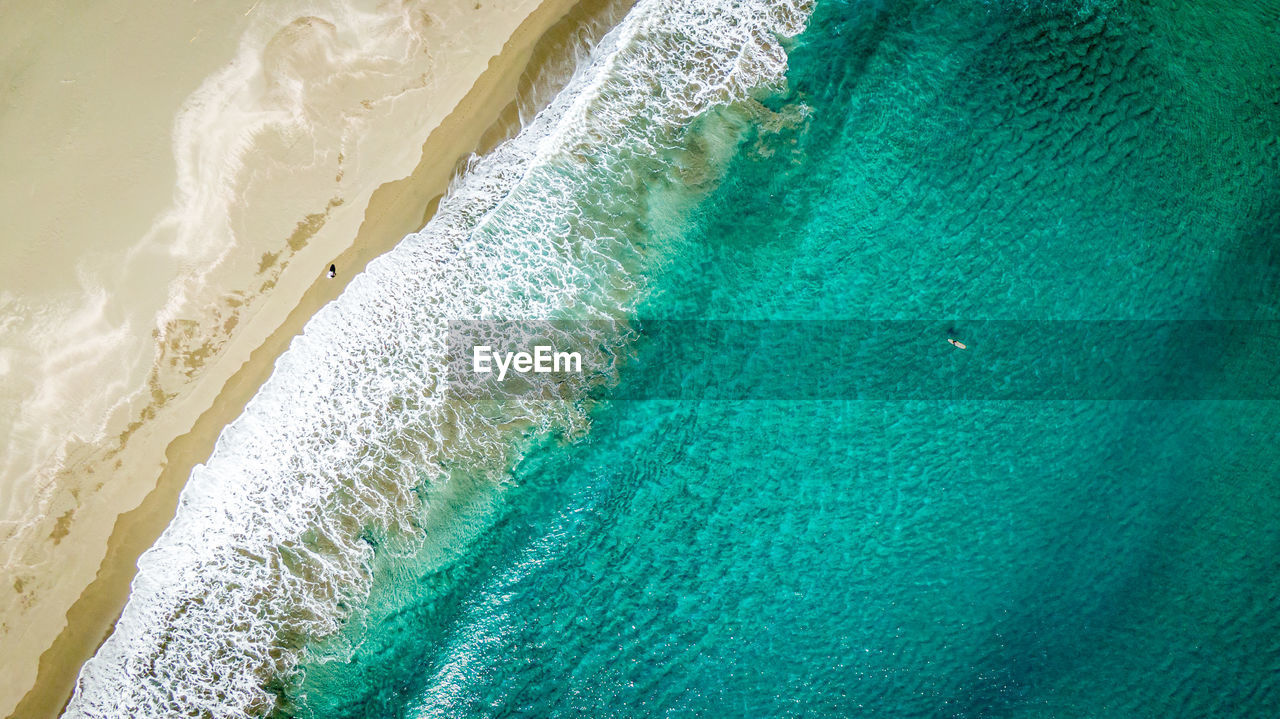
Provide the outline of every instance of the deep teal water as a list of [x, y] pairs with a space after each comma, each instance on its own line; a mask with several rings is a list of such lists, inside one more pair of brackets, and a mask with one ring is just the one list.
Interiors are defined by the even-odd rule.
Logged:
[[[432, 501], [449, 509], [426, 520], [427, 535], [449, 537], [409, 555], [384, 555], [367, 616], [340, 638], [351, 654], [320, 646], [291, 697], [299, 714], [320, 717], [483, 716], [881, 716], [896, 717], [1273, 716], [1280, 697], [1280, 406], [1268, 401], [990, 401], [923, 398], [906, 401], [619, 401], [600, 404], [585, 438], [546, 440], [523, 457], [508, 487], [462, 483]], [[691, 214], [654, 224], [651, 287], [640, 316], [692, 319], [926, 319], [954, 325], [977, 319], [1280, 319], [1280, 24], [1276, 7], [1236, 3], [1069, 4], [850, 2], [821, 0], [810, 28], [792, 48], [788, 90], [700, 123], [694, 131], [721, 138], [750, 119], [729, 174]], [[619, 390], [645, 382], [644, 368], [662, 364], [642, 345]], [[1261, 337], [1228, 350], [1246, 356], [1275, 344]], [[1177, 350], [1159, 358], [1177, 368]]]

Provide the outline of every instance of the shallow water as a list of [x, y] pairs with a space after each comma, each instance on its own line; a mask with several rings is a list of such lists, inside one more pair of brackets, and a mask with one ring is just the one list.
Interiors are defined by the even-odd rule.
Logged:
[[[1030, 400], [913, 397], [909, 399], [615, 400], [596, 405], [586, 434], [545, 438], [521, 457], [508, 483], [460, 480], [425, 496], [424, 544], [374, 552], [370, 599], [339, 636], [310, 645], [302, 681], [282, 688], [290, 713], [312, 717], [543, 716], [1264, 716], [1280, 703], [1279, 521], [1280, 409], [1273, 400], [1221, 401], [1242, 386], [1273, 386], [1233, 370], [1194, 378], [1201, 398]], [[823, 2], [789, 53], [788, 89], [763, 99], [769, 111], [739, 107], [696, 120], [692, 137], [738, 148], [715, 191], [697, 204], [655, 192], [643, 225], [656, 250], [644, 254], [642, 318], [930, 320], [943, 332], [980, 320], [1280, 319], [1280, 108], [1277, 9], [1257, 4], [983, 3]], [[607, 397], [637, 397], [664, 363], [643, 340]], [[1221, 350], [1226, 367], [1266, 373], [1276, 337], [1252, 336]], [[1005, 342], [1003, 362], [1035, 367], [1043, 347]], [[1185, 358], [1163, 347], [1150, 359], [1177, 373]], [[991, 350], [981, 335], [964, 337], [973, 354]], [[767, 367], [743, 383], [775, 381]]]

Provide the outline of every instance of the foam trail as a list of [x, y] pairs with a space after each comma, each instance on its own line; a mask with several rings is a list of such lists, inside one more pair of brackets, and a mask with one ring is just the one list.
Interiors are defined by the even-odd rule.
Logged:
[[373, 537], [412, 536], [421, 504], [414, 489], [461, 471], [503, 477], [521, 432], [578, 428], [583, 420], [575, 404], [515, 399], [483, 412], [448, 401], [444, 393], [447, 328], [451, 320], [506, 318], [624, 320], [638, 289], [645, 255], [647, 197], [656, 187], [680, 185], [696, 151], [689, 148], [689, 121], [716, 107], [747, 100], [754, 91], [782, 79], [787, 61], [777, 36], [799, 33], [811, 8], [806, 1], [773, 3], [762, 0], [642, 0], [593, 52], [564, 91], [517, 136], [474, 164], [452, 189], [429, 225], [382, 257], [307, 324], [241, 417], [224, 430], [207, 465], [197, 467], [181, 496], [177, 517], [156, 544], [140, 560], [131, 598], [113, 634], [83, 670], [66, 717], [240, 716], [270, 712], [275, 698], [262, 687], [270, 677], [289, 677], [303, 645], [334, 633], [368, 593]]

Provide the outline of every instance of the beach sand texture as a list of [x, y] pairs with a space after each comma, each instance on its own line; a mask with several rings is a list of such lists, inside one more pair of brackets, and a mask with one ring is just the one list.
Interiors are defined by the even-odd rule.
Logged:
[[[518, 0], [436, 0], [393, 2], [263, 2], [27, 3], [0, 8], [0, 258], [0, 643], [0, 716], [56, 716], [70, 693], [79, 666], [104, 639], [124, 602], [136, 559], [167, 524], [190, 468], [206, 458], [221, 427], [236, 416], [304, 322], [370, 260], [422, 225], [464, 158], [501, 138], [520, 122], [518, 99], [556, 76], [575, 35], [626, 3]], [[339, 267], [336, 281], [323, 277], [330, 261]]]

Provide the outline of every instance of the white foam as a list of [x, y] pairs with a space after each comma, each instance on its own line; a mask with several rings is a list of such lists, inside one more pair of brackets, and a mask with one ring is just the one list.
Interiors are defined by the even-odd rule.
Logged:
[[603, 40], [564, 91], [514, 139], [472, 165], [452, 189], [429, 225], [380, 258], [306, 325], [240, 418], [225, 428], [207, 465], [197, 467], [182, 494], [176, 517], [156, 545], [141, 558], [131, 598], [113, 634], [83, 669], [66, 717], [242, 716], [267, 711], [273, 699], [261, 686], [268, 676], [288, 676], [302, 644], [332, 634], [368, 592], [372, 535], [413, 535], [420, 506], [414, 489], [424, 482], [444, 481], [450, 467], [501, 475], [512, 455], [516, 426], [542, 431], [583, 421], [574, 405], [515, 400], [483, 413], [445, 400], [445, 341], [450, 320], [569, 317], [610, 321], [626, 316], [640, 282], [637, 220], [643, 217], [646, 187], [665, 173], [691, 119], [783, 77], [786, 59], [776, 37], [800, 32], [810, 7], [803, 2], [644, 0]]

